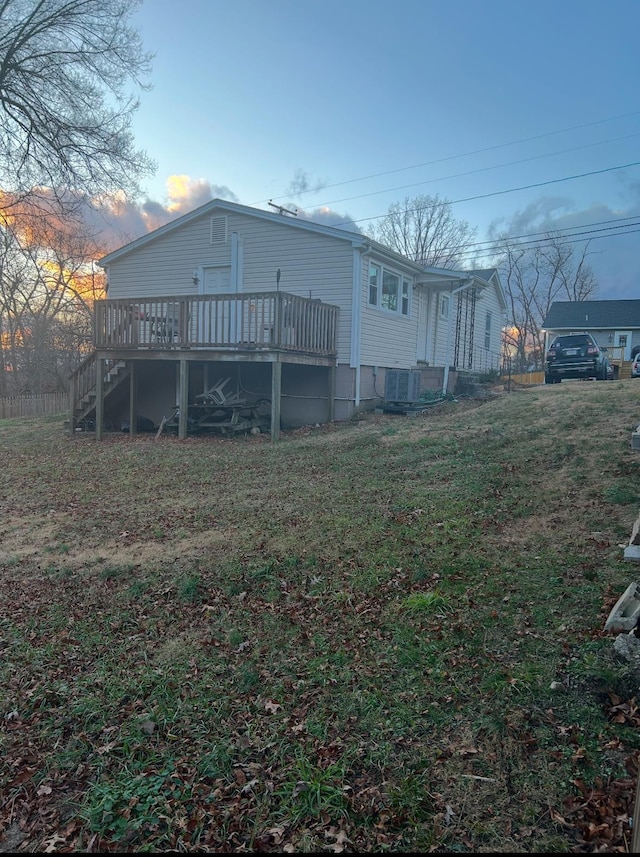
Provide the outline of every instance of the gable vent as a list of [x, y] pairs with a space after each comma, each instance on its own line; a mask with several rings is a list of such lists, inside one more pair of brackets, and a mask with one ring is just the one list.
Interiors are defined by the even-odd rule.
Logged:
[[227, 216], [215, 216], [211, 218], [210, 244], [223, 244], [227, 242]]

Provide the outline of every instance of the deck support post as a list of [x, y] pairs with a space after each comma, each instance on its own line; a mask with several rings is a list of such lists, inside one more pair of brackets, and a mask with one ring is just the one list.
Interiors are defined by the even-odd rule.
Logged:
[[136, 361], [130, 361], [129, 374], [130, 387], [129, 388], [129, 430], [130, 436], [135, 436], [137, 432], [137, 378], [135, 369], [136, 365]]
[[183, 439], [187, 438], [188, 412], [188, 361], [182, 357], [179, 362], [179, 415], [178, 438]]
[[335, 421], [335, 402], [336, 380], [336, 368], [335, 365], [328, 368], [328, 419], [330, 423]]
[[272, 364], [272, 380], [271, 403], [271, 441], [277, 441], [280, 436], [281, 391], [281, 380], [282, 364], [277, 354], [276, 358]]
[[104, 419], [104, 382], [105, 360], [99, 356], [96, 361], [95, 410], [95, 434], [97, 442], [102, 440]]

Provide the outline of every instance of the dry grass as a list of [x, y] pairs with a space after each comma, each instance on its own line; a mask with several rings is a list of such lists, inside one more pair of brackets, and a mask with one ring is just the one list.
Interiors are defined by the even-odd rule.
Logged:
[[628, 717], [611, 717], [612, 695], [632, 700], [635, 677], [613, 659], [603, 620], [635, 571], [621, 556], [640, 504], [640, 455], [630, 450], [630, 435], [640, 419], [637, 381], [606, 383], [578, 382], [438, 405], [420, 419], [371, 415], [354, 423], [290, 432], [275, 446], [259, 436], [233, 439], [110, 436], [98, 445], [90, 435], [66, 439], [57, 420], [0, 421], [0, 441], [9, 454], [4, 471], [0, 527], [2, 772], [0, 826], [22, 835], [21, 850], [332, 850], [570, 851], [623, 844], [628, 827], [620, 817], [585, 839], [584, 813], [567, 809], [584, 784], [624, 782], [639, 747], [631, 702]]

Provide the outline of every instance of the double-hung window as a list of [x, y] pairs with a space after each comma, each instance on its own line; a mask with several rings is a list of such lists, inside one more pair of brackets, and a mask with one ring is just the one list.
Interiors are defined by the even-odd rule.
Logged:
[[382, 292], [381, 304], [383, 308], [395, 312], [398, 310], [398, 296], [400, 277], [386, 269], [383, 269]]
[[409, 316], [409, 303], [410, 287], [410, 283], [407, 279], [403, 278], [402, 281], [401, 306], [401, 314], [405, 316]]
[[379, 278], [380, 272], [378, 266], [372, 263], [369, 265], [369, 303], [372, 305], [377, 306], [379, 297]]
[[410, 303], [411, 281], [400, 274], [382, 265], [371, 262], [369, 266], [369, 305], [407, 317], [410, 315]]
[[450, 311], [450, 295], [445, 293], [440, 295], [439, 314], [442, 319], [448, 319]]
[[486, 314], [485, 327], [485, 332], [484, 345], [485, 349], [489, 350], [491, 342], [491, 335], [492, 313], [488, 310]]

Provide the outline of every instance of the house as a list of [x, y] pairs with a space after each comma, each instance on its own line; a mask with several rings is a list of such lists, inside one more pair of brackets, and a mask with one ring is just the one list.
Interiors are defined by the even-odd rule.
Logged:
[[545, 352], [555, 336], [575, 332], [587, 332], [593, 335], [600, 346], [605, 349], [620, 378], [630, 377], [630, 365], [634, 355], [640, 348], [640, 300], [626, 299], [622, 300], [560, 301], [552, 303], [542, 326], [545, 333]]
[[[275, 212], [266, 211], [216, 199], [100, 259], [107, 276], [107, 299], [95, 303], [95, 351], [72, 376], [73, 424], [89, 415], [94, 418], [98, 438], [106, 426], [117, 429], [123, 421], [134, 431], [141, 414], [156, 424], [177, 412], [179, 437], [188, 434], [192, 410], [213, 403], [268, 401], [272, 439], [278, 437], [279, 427], [348, 419], [358, 410], [374, 408], [384, 397], [387, 370], [421, 370], [422, 388], [452, 389], [458, 371], [481, 372], [498, 369], [506, 303], [496, 270], [461, 271], [424, 267], [358, 233]], [[258, 414], [229, 411], [232, 425], [244, 427]]]

